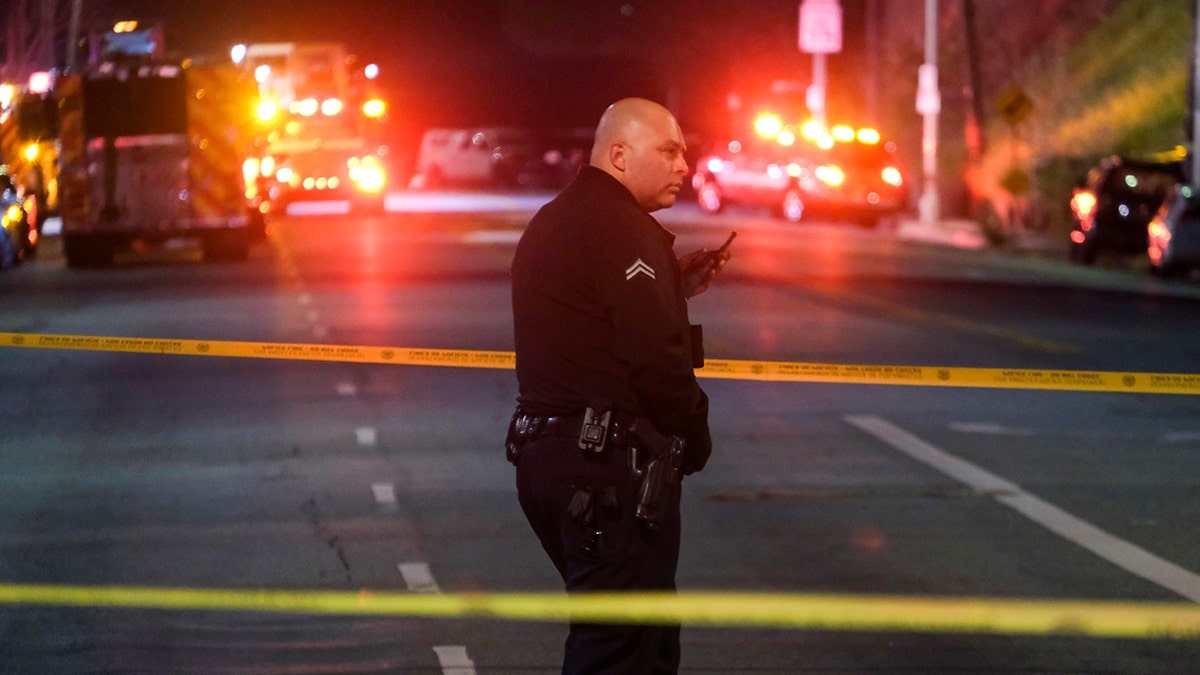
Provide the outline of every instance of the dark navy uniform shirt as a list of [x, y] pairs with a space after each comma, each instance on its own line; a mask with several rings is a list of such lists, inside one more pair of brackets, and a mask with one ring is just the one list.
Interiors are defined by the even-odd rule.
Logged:
[[610, 403], [614, 409], [648, 418], [662, 434], [682, 436], [686, 441], [683, 470], [687, 474], [701, 469], [712, 450], [707, 421], [708, 399], [697, 383], [692, 366], [689, 322], [672, 235], [638, 205], [632, 194], [613, 177], [596, 167], [584, 166], [575, 180], [534, 216], [518, 244], [511, 270], [519, 405], [529, 413], [539, 415], [575, 415], [598, 400]]

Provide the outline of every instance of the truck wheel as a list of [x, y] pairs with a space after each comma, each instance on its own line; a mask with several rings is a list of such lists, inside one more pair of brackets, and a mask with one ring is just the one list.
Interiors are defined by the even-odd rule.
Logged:
[[63, 249], [66, 260], [68, 266], [73, 268], [106, 266], [111, 263], [114, 253], [113, 248], [108, 244], [88, 235], [70, 234], [63, 234]]
[[802, 218], [805, 206], [802, 194], [799, 189], [794, 187], [787, 190], [780, 206], [780, 212], [783, 217], [790, 222], [799, 222]]
[[222, 261], [229, 262], [247, 260], [249, 249], [249, 244], [246, 232], [238, 231], [212, 233], [205, 237], [202, 243], [204, 258], [209, 261], [218, 262]]

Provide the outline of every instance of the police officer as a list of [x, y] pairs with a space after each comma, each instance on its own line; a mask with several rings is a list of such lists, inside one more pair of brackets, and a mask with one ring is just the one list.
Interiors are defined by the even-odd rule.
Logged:
[[[519, 402], [508, 436], [509, 457], [515, 464], [520, 505], [569, 592], [612, 590], [674, 590], [680, 539], [679, 475], [702, 470], [711, 452], [707, 400], [692, 371], [698, 360], [687, 313], [686, 298], [703, 291], [730, 256], [698, 251], [677, 260], [672, 249], [674, 238], [649, 213], [673, 205], [687, 172], [684, 135], [668, 109], [649, 100], [633, 98], [617, 101], [604, 112], [597, 127], [589, 166], [582, 167], [575, 180], [533, 217], [518, 245], [511, 270]], [[679, 627], [572, 623], [565, 647], [563, 673], [674, 673], [679, 665]], [[643, 511], [651, 461], [665, 462], [670, 448], [676, 449], [675, 479], [662, 483], [649, 517]]]

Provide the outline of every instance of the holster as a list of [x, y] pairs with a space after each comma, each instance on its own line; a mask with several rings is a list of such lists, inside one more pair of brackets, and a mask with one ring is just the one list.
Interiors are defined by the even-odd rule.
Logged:
[[518, 408], [514, 413], [507, 430], [505, 445], [506, 459], [515, 466], [519, 463], [520, 450], [523, 445], [535, 438], [541, 433], [545, 418], [538, 417], [530, 415]]
[[[648, 434], [657, 448], [647, 448], [651, 453], [651, 457], [642, 476], [635, 513], [635, 518], [649, 529], [655, 529], [660, 522], [663, 497], [674, 487], [680, 484], [682, 457], [685, 445], [684, 440], [678, 436], [664, 437], [655, 430], [653, 435]], [[637, 437], [646, 443], [644, 434], [639, 433]]]

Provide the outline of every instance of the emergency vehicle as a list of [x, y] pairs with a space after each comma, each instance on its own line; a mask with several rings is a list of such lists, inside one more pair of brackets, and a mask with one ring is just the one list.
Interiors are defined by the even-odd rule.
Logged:
[[7, 175], [20, 193], [23, 209], [28, 215], [32, 227], [28, 246], [32, 251], [46, 217], [57, 209], [58, 193], [58, 152], [57, 103], [51, 91], [54, 76], [49, 72], [38, 72], [31, 76], [27, 84], [19, 85], [8, 83], [0, 84], [0, 171]]
[[295, 201], [332, 199], [349, 200], [353, 206], [382, 210], [388, 179], [387, 167], [389, 148], [383, 141], [383, 129], [388, 106], [371, 88], [379, 70], [373, 64], [354, 69], [354, 60], [340, 43], [261, 43], [235, 47], [234, 59], [257, 83], [260, 102], [257, 110], [260, 121], [268, 127], [259, 173], [267, 180], [271, 199], [280, 205]]
[[701, 209], [714, 214], [730, 203], [769, 207], [788, 221], [796, 222], [813, 214], [855, 221], [867, 227], [874, 227], [881, 218], [903, 210], [908, 204], [908, 195], [893, 143], [884, 140], [876, 129], [838, 125], [829, 127], [813, 122], [797, 126], [786, 125], [777, 115], [763, 114], [755, 120], [754, 133], [743, 139], [732, 140], [716, 148], [698, 161], [692, 183]]
[[106, 265], [118, 251], [138, 243], [150, 244], [175, 239], [198, 239], [207, 259], [233, 260], [246, 258], [249, 246], [265, 237], [265, 215], [269, 205], [262, 191], [254, 158], [256, 93], [251, 79], [230, 64], [207, 66], [185, 61], [178, 64], [156, 62], [122, 53], [91, 64], [84, 72], [62, 78], [58, 86], [61, 171], [59, 181], [63, 250], [69, 266]]

